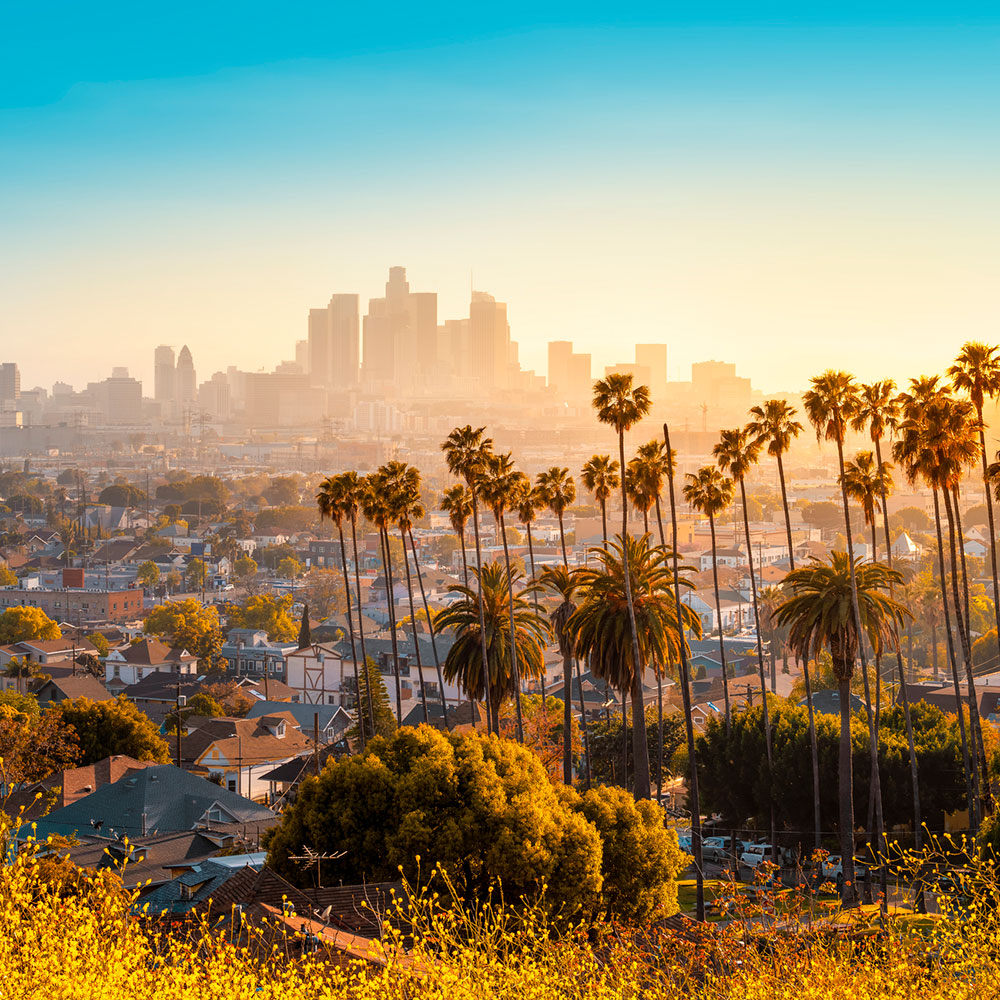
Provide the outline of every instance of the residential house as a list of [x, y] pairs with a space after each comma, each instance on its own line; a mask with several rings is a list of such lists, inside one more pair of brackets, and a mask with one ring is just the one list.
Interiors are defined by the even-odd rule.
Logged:
[[58, 678], [53, 677], [43, 683], [36, 691], [36, 697], [40, 706], [44, 707], [64, 701], [85, 697], [93, 701], [111, 701], [114, 697], [99, 680], [87, 673], [81, 672], [74, 676]]
[[346, 733], [355, 723], [354, 717], [341, 706], [337, 705], [278, 702], [274, 701], [257, 701], [246, 715], [246, 719], [256, 719], [279, 713], [289, 713], [295, 720], [300, 732], [317, 740], [322, 746], [342, 742]]
[[225, 659], [228, 675], [237, 677], [266, 678], [287, 682], [287, 656], [297, 648], [297, 642], [269, 641], [266, 631], [242, 628], [229, 630], [226, 643], [220, 649], [220, 656]]
[[119, 693], [154, 673], [194, 676], [198, 673], [198, 658], [184, 649], [170, 646], [156, 639], [144, 638], [138, 642], [111, 650], [105, 660], [105, 682], [109, 690]]

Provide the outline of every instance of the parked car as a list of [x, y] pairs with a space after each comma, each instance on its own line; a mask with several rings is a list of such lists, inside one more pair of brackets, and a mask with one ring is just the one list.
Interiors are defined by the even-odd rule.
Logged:
[[751, 869], [756, 869], [765, 861], [773, 861], [773, 850], [771, 845], [767, 844], [751, 844], [743, 850], [739, 858], [740, 864]]
[[[843, 872], [842, 856], [838, 855], [829, 855], [825, 860], [822, 866], [822, 876], [827, 879], [835, 880], [841, 876]], [[855, 876], [859, 878], [866, 877], [869, 868], [868, 863], [858, 857], [854, 858], [855, 872]]]
[[714, 862], [724, 862], [728, 860], [730, 856], [730, 839], [727, 837], [716, 836], [703, 839], [702, 849], [703, 860]]

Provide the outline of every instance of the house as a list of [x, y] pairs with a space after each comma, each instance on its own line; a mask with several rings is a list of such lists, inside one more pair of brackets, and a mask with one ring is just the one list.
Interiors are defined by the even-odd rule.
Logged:
[[[93, 792], [39, 820], [35, 837], [41, 841], [50, 834], [66, 836], [91, 834], [95, 831], [131, 838], [146, 836], [154, 832], [190, 831], [237, 824], [264, 826], [277, 824], [277, 817], [271, 810], [201, 777], [171, 765], [156, 765], [129, 774], [114, 782], [100, 786]], [[22, 830], [21, 840], [33, 836], [30, 831]]]
[[105, 660], [105, 682], [110, 690], [120, 693], [127, 687], [135, 684], [154, 673], [178, 674], [191, 676], [197, 673], [197, 657], [184, 649], [170, 646], [156, 639], [144, 638], [138, 642], [111, 650]]
[[[746, 557], [740, 548], [730, 547], [716, 548], [714, 561], [716, 566], [735, 568], [742, 565], [746, 565]], [[703, 572], [713, 568], [713, 552], [710, 548], [699, 555], [699, 570]]]
[[892, 544], [891, 548], [894, 559], [913, 560], [919, 558], [922, 548], [914, 542], [908, 533], [904, 531], [899, 534]]
[[171, 915], [186, 914], [200, 904], [208, 904], [225, 884], [243, 870], [248, 869], [258, 873], [263, 867], [267, 853], [261, 853], [208, 858], [194, 865], [142, 896], [135, 905], [135, 910], [155, 919]]
[[85, 697], [93, 701], [109, 701], [114, 700], [112, 695], [101, 682], [89, 674], [82, 672], [76, 675], [60, 678], [51, 678], [43, 683], [36, 692], [38, 703], [42, 707], [68, 700]]
[[354, 717], [341, 706], [337, 705], [276, 702], [272, 701], [257, 701], [246, 715], [246, 719], [256, 719], [277, 713], [288, 713], [295, 719], [299, 731], [325, 745], [340, 742], [346, 733], [355, 723]]
[[297, 648], [297, 642], [281, 642], [269, 640], [266, 631], [243, 628], [229, 630], [226, 642], [220, 650], [220, 656], [225, 659], [228, 675], [239, 677], [248, 677], [256, 679], [267, 677], [282, 681], [287, 679], [286, 656]]
[[45, 666], [51, 663], [71, 660], [84, 654], [96, 655], [97, 649], [88, 639], [64, 637], [56, 640], [44, 640], [36, 639], [0, 646], [0, 668], [5, 667], [14, 659], [40, 666]]
[[270, 789], [262, 776], [279, 765], [313, 748], [312, 740], [299, 730], [298, 719], [288, 710], [263, 715], [252, 719], [226, 718], [212, 719], [183, 739], [181, 756], [192, 772], [218, 776], [225, 787], [231, 791], [255, 799], [264, 798]]

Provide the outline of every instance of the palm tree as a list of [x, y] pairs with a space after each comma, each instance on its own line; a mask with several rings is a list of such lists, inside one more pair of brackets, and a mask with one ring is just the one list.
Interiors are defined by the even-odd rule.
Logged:
[[361, 500], [362, 511], [366, 519], [375, 526], [379, 534], [384, 576], [385, 576], [395, 686], [397, 726], [402, 722], [402, 705], [397, 632], [395, 614], [391, 555], [388, 536], [388, 527], [393, 521], [393, 498], [394, 484], [384, 465], [367, 477], [367, 488]]
[[728, 672], [726, 660], [724, 635], [722, 626], [721, 603], [716, 555], [717, 549], [715, 517], [732, 504], [735, 491], [734, 483], [713, 465], [699, 468], [697, 473], [687, 475], [688, 482], [684, 487], [684, 497], [691, 507], [708, 517], [711, 537], [713, 578], [720, 657], [722, 668], [726, 728], [729, 733], [731, 715]]
[[643, 471], [639, 458], [632, 458], [625, 469], [625, 490], [634, 509], [643, 519], [643, 532], [649, 533], [649, 512], [653, 505], [653, 496], [648, 484], [643, 477]]
[[[514, 470], [511, 453], [491, 455], [487, 463], [487, 469], [479, 485], [480, 497], [493, 513], [498, 532], [502, 539], [506, 570], [509, 578], [511, 573], [511, 565], [504, 517], [505, 511], [516, 507], [523, 495], [530, 491], [530, 484], [525, 475]], [[517, 657], [517, 646], [513, 632], [515, 624], [513, 587], [507, 587], [510, 604], [509, 617], [511, 632], [511, 670], [517, 693], [514, 700], [518, 743], [523, 743], [524, 737], [520, 698], [521, 689]]]
[[953, 387], [968, 394], [976, 412], [976, 429], [978, 433], [990, 539], [991, 570], [993, 587], [995, 620], [998, 634], [1000, 636], [1000, 589], [996, 549], [996, 532], [987, 455], [983, 409], [985, 398], [995, 398], [1000, 392], [1000, 348], [977, 342], [967, 342], [962, 348], [955, 362], [948, 371]]
[[[712, 449], [721, 470], [728, 473], [740, 489], [755, 625], [760, 685], [763, 708], [762, 712], [769, 777], [773, 784], [773, 765], [772, 744], [762, 641], [761, 617], [759, 609], [757, 585], [753, 559], [746, 498], [745, 476], [758, 461], [761, 443], [744, 428], [721, 431], [719, 443]], [[770, 806], [772, 821], [772, 847], [776, 855], [777, 849], [773, 799]]]
[[[448, 682], [458, 682], [471, 699], [482, 700], [489, 707], [491, 731], [499, 733], [499, 708], [504, 699], [518, 696], [518, 686], [512, 669], [511, 638], [513, 634], [521, 677], [544, 678], [543, 648], [550, 637], [550, 631], [533, 598], [534, 587], [517, 589], [522, 578], [518, 571], [509, 576], [504, 567], [495, 562], [471, 571], [477, 578], [475, 588], [453, 585], [448, 589], [461, 597], [437, 616], [438, 627], [455, 629], [455, 640], [445, 659], [444, 674]], [[513, 584], [514, 630], [510, 629], [510, 589]]]
[[[359, 665], [351, 603], [351, 591], [348, 573], [343, 528], [343, 524], [352, 500], [353, 482], [340, 475], [325, 478], [320, 484], [316, 499], [321, 521], [329, 517], [337, 527], [341, 554], [346, 604], [346, 614], [351, 645], [355, 686], [358, 698], [358, 731], [362, 748], [365, 746], [365, 736], [364, 713], [360, 699], [361, 695]], [[361, 614], [360, 604], [357, 612], [360, 620]]]
[[[467, 425], [453, 430], [441, 447], [445, 453], [447, 466], [451, 473], [464, 479], [470, 496], [476, 551], [476, 580], [481, 585], [483, 579], [478, 510], [477, 483], [485, 472], [488, 457], [492, 452], [492, 439], [485, 437], [485, 427], [475, 429]], [[490, 662], [487, 647], [486, 625], [484, 619], [484, 602], [480, 599], [478, 606], [480, 617], [479, 635], [482, 646], [478, 662], [484, 671], [488, 671]], [[494, 719], [499, 720], [498, 707], [495, 713], [490, 702], [491, 686], [488, 679], [484, 673], [482, 689], [486, 698], [486, 713], [489, 727]]]
[[850, 499], [855, 500], [861, 507], [865, 524], [871, 527], [872, 545], [872, 562], [877, 561], [876, 510], [876, 503], [883, 493], [887, 496], [892, 494], [894, 485], [891, 473], [892, 467], [891, 463], [877, 463], [874, 453], [870, 451], [860, 451], [855, 455], [855, 460], [846, 462], [843, 476], [842, 485]]
[[[957, 702], [961, 703], [961, 692], [947, 590], [939, 494], [944, 497], [951, 538], [954, 543], [950, 495], [952, 486], [961, 474], [961, 466], [967, 462], [970, 443], [968, 431], [971, 404], [951, 399], [936, 386], [937, 378], [911, 380], [911, 392], [902, 395], [903, 419], [899, 426], [899, 436], [893, 447], [893, 455], [903, 468], [910, 483], [922, 478], [931, 489], [934, 502], [940, 581], [949, 658]], [[970, 814], [974, 828], [978, 828], [978, 791], [980, 762], [984, 768], [984, 787], [988, 787], [984, 755], [981, 751], [981, 736], [977, 734], [978, 710], [971, 659], [971, 644], [964, 624], [957, 582], [958, 572], [953, 543], [951, 552], [952, 588], [956, 623], [965, 663], [970, 717], [971, 755], [965, 732], [964, 713], [958, 714], [963, 750]]]
[[[622, 475], [622, 544], [623, 573], [632, 642], [632, 663], [636, 665], [632, 694], [633, 704], [633, 749], [636, 795], [640, 798], [650, 798], [649, 764], [641, 680], [642, 662], [634, 612], [634, 603], [629, 566], [629, 547], [624, 541], [628, 536], [628, 503]], [[626, 373], [613, 373], [595, 383], [593, 402], [599, 421], [614, 428], [618, 436], [619, 448], [619, 469], [625, 470], [624, 434], [648, 413], [651, 403], [648, 386], [633, 386], [633, 375]]]
[[655, 439], [638, 447], [636, 457], [630, 465], [635, 464], [649, 502], [656, 513], [660, 543], [662, 547], [666, 545], [662, 518], [661, 497], [665, 478], [671, 473], [676, 455], [667, 456], [663, 442]]
[[601, 507], [603, 545], [607, 545], [607, 502], [614, 491], [620, 487], [620, 466], [618, 461], [612, 459], [607, 455], [594, 455], [584, 465], [580, 476], [585, 487], [594, 497]]
[[[700, 922], [705, 916], [702, 840], [696, 749], [691, 707], [690, 676], [686, 641], [679, 641], [678, 645], [679, 655], [679, 682], [682, 692], [682, 703], [685, 713], [685, 728], [690, 770], [688, 780], [692, 819], [692, 840], [693, 856], [696, 872], [696, 917]], [[664, 422], [663, 427], [666, 474], [668, 478], [672, 536], [672, 569], [675, 622], [676, 631], [683, 640], [685, 624], [681, 621], [680, 570], [678, 563], [678, 527], [674, 477], [676, 465], [676, 453], [671, 449], [668, 425]], [[660, 781], [662, 785], [663, 744], [662, 686], [658, 689], [661, 695], [659, 711]], [[727, 734], [728, 730], [728, 679], [723, 678], [727, 697]], [[718, 606], [718, 589], [716, 581], [716, 594]], [[735, 853], [735, 841], [732, 846]]]
[[863, 633], [877, 654], [898, 642], [898, 629], [909, 612], [888, 595], [891, 585], [902, 582], [899, 573], [877, 563], [860, 563], [851, 567], [846, 553], [833, 551], [828, 563], [812, 558], [809, 565], [788, 574], [784, 583], [791, 596], [776, 611], [777, 622], [788, 627], [790, 644], [802, 660], [817, 656], [824, 647], [829, 650], [838, 682], [840, 707], [839, 828], [843, 875], [842, 899], [846, 906], [856, 901], [853, 859], [854, 849], [854, 817], [851, 730], [851, 680]]
[[748, 432], [762, 444], [767, 441], [767, 452], [776, 459], [779, 476], [786, 530], [790, 569], [795, 569], [790, 517], [782, 455], [789, 450], [791, 443], [803, 430], [802, 424], [794, 419], [797, 411], [784, 399], [770, 399], [760, 406], [751, 407], [750, 411], [751, 419], [747, 426]]
[[[577, 608], [573, 598], [581, 586], [579, 570], [556, 566], [544, 568], [539, 584], [559, 598], [559, 602], [550, 615], [553, 630], [563, 661], [564, 716], [563, 769], [564, 784], [572, 784], [572, 674], [575, 652], [573, 636], [566, 625]], [[586, 712], [582, 682], [580, 688], [581, 719], [586, 757], [586, 782], [590, 783], [589, 745], [587, 737]]]
[[568, 566], [568, 562], [564, 526], [564, 512], [575, 501], [576, 491], [573, 477], [569, 475], [569, 469], [554, 466], [536, 476], [536, 484], [546, 505], [558, 518], [564, 565]]
[[[851, 375], [843, 371], [828, 370], [822, 374], [811, 379], [812, 388], [803, 395], [803, 401], [808, 419], [815, 429], [818, 441], [824, 439], [834, 442], [837, 449], [839, 472], [846, 533], [848, 569], [850, 573], [857, 635], [863, 636], [855, 583], [855, 565], [851, 522], [845, 476], [844, 441], [850, 421], [857, 416], [860, 406], [858, 387]], [[881, 845], [883, 834], [883, 819], [875, 716], [873, 710], [864, 643], [859, 641], [858, 649], [863, 677], [873, 770], [873, 794], [875, 798], [876, 834]]]
[[460, 483], [445, 489], [440, 506], [449, 516], [451, 525], [460, 542], [462, 557], [464, 583], [468, 587], [468, 568], [465, 537], [465, 531], [468, 520], [472, 512], [472, 498], [465, 486]]
[[521, 492], [516, 508], [519, 521], [524, 526], [528, 545], [531, 570], [531, 581], [535, 582], [536, 574], [531, 525], [536, 520], [538, 512], [546, 506], [544, 496], [541, 490], [536, 485]]

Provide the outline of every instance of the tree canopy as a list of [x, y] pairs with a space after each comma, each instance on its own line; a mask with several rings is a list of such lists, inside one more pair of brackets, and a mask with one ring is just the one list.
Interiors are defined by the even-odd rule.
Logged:
[[50, 618], [42, 609], [30, 606], [19, 606], [8, 608], [0, 614], [0, 644], [10, 644], [28, 640], [52, 640], [61, 638], [61, 631], [57, 623]]
[[85, 698], [64, 701], [57, 706], [63, 721], [75, 731], [80, 747], [80, 764], [91, 764], [113, 755], [126, 755], [141, 760], [169, 763], [171, 759], [168, 747], [155, 724], [131, 702], [122, 696], [115, 700], [95, 702]]
[[169, 601], [154, 608], [146, 618], [144, 628], [146, 633], [165, 638], [173, 645], [186, 649], [205, 663], [210, 662], [218, 653], [224, 643], [217, 610], [213, 607], [205, 607], [195, 597], [182, 600]]

